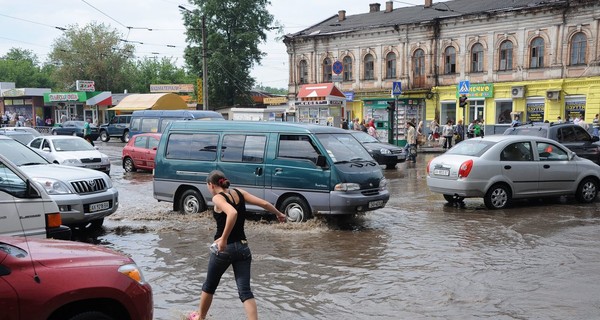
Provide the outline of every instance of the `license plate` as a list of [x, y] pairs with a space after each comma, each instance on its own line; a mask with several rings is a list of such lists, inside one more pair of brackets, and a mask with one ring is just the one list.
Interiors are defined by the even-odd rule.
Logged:
[[400, 155], [399, 156], [398, 154], [397, 159], [401, 159], [404, 157]]
[[378, 208], [383, 206], [383, 200], [378, 200], [376, 201], [372, 201], [368, 203], [368, 207], [371, 208]]
[[91, 212], [93, 212], [108, 209], [110, 208], [110, 205], [108, 201], [107, 201], [99, 203], [91, 204], [90, 203], [89, 210]]
[[449, 176], [449, 170], [445, 169], [434, 169], [433, 173], [435, 174], [433, 175]]

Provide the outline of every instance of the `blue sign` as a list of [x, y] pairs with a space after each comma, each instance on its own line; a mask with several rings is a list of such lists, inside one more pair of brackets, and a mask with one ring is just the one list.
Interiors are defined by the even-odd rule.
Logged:
[[354, 99], [355, 93], [353, 92], [344, 92], [345, 98], [346, 96], [346, 101], [350, 102], [355, 100]]
[[459, 84], [459, 95], [465, 94], [469, 94], [470, 86], [470, 81], [466, 80], [467, 81], [460, 81]]
[[333, 73], [337, 74], [341, 74], [343, 71], [343, 67], [342, 63], [338, 60], [333, 63], [332, 68]]
[[395, 95], [401, 95], [402, 93], [402, 91], [401, 82], [397, 81], [399, 82], [393, 82], [392, 90], [392, 94]]

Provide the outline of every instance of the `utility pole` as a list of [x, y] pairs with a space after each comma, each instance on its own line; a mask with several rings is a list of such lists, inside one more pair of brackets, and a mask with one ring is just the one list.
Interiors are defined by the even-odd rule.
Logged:
[[206, 42], [206, 31], [205, 14], [202, 17], [202, 61], [203, 67], [202, 65], [203, 71], [203, 110], [208, 110], [208, 92], [207, 69], [207, 65]]

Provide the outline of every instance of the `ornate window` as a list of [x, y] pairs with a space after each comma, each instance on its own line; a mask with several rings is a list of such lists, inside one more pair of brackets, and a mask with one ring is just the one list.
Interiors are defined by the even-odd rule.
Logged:
[[308, 65], [306, 60], [301, 60], [299, 64], [298, 70], [299, 78], [299, 83], [302, 84], [307, 84], [308, 82]]
[[374, 78], [374, 59], [372, 55], [371, 54], [367, 54], [364, 59], [364, 79], [367, 80], [373, 80]]
[[571, 46], [570, 65], [582, 65], [586, 64], [586, 56], [587, 42], [587, 38], [584, 33], [580, 32], [573, 36], [571, 42]]
[[454, 47], [450, 46], [445, 49], [444, 56], [444, 74], [452, 74], [456, 73], [456, 51]]
[[413, 70], [414, 76], [424, 76], [425, 74], [425, 55], [423, 49], [419, 49], [414, 52], [413, 59]]
[[479, 43], [477, 43], [472, 47], [471, 52], [471, 72], [483, 72], [483, 66], [484, 52], [483, 47], [484, 46]]
[[507, 40], [503, 41], [500, 46], [499, 59], [499, 69], [497, 70], [504, 71], [512, 70], [513, 66], [513, 45], [511, 41]]
[[387, 54], [386, 59], [386, 79], [395, 79], [396, 77], [396, 54], [393, 52], [391, 52]]
[[322, 66], [323, 70], [322, 82], [332, 82], [332, 66], [331, 59], [329, 58], [325, 58], [323, 61]]
[[344, 57], [342, 62], [343, 64], [343, 81], [351, 81], [352, 79], [352, 57], [348, 56], [347, 56], [345, 57]]
[[544, 67], [544, 63], [543, 59], [544, 55], [544, 42], [543, 38], [539, 37], [537, 37], [531, 42], [530, 49], [530, 68], [542, 68]]

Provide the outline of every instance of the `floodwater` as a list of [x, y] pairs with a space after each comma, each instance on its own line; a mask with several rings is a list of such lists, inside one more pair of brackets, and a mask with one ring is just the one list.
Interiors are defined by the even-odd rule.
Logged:
[[[315, 219], [303, 224], [281, 224], [265, 221], [248, 221], [246, 231], [253, 255], [252, 284], [261, 319], [597, 319], [600, 312], [600, 202], [584, 205], [565, 198], [549, 202], [524, 201], [509, 209], [496, 211], [485, 210], [481, 199], [467, 199], [465, 206], [448, 206], [441, 196], [429, 192], [426, 185], [424, 167], [433, 154], [421, 154], [416, 164], [400, 164], [396, 170], [385, 170], [392, 196], [386, 207], [351, 219]], [[146, 172], [124, 173], [119, 167], [117, 151], [114, 155], [112, 178], [120, 193], [120, 209], [105, 222], [105, 233], [90, 240], [131, 255], [143, 270], [147, 281], [153, 286], [155, 319], [183, 319], [185, 314], [197, 308], [208, 261], [209, 247], [215, 230], [213, 218], [207, 213], [187, 217], [170, 211], [171, 204], [157, 202], [152, 196], [152, 175]], [[243, 307], [237, 296], [233, 273], [230, 269], [222, 279], [209, 313], [209, 319], [245, 319]], [[102, 152], [123, 144], [108, 143], [100, 146]]]

